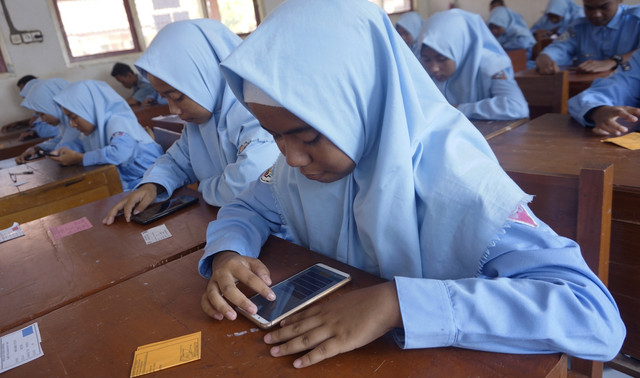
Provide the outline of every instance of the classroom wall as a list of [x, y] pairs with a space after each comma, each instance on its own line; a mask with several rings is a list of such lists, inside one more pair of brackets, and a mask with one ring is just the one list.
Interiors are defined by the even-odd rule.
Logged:
[[[140, 54], [135, 54], [82, 63], [67, 63], [64, 45], [59, 36], [53, 8], [49, 0], [5, 0], [15, 27], [21, 30], [41, 30], [44, 38], [42, 43], [11, 45], [9, 38], [9, 28], [0, 8], [0, 48], [8, 59], [10, 73], [0, 74], [0, 102], [2, 106], [0, 113], [0, 125], [28, 117], [31, 113], [19, 106], [21, 101], [15, 83], [22, 75], [31, 74], [45, 78], [59, 77], [72, 81], [88, 79], [105, 80], [120, 94], [127, 97], [130, 93], [109, 75], [113, 62], [121, 61], [132, 65]], [[414, 0], [414, 8], [425, 18], [438, 11], [447, 10], [452, 3], [463, 9], [478, 13], [487, 18], [489, 0]], [[528, 24], [533, 24], [542, 13], [547, 1], [515, 0], [506, 0], [508, 5], [522, 14]], [[283, 0], [260, 0], [262, 13], [267, 14], [280, 4]], [[628, 4], [640, 4], [640, 0], [624, 0]], [[397, 15], [390, 18], [395, 22]]]

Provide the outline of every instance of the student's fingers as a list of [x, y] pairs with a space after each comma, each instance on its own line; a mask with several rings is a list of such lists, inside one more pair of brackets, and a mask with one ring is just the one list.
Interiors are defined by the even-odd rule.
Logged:
[[[214, 318], [218, 320], [222, 320], [225, 316], [225, 311], [230, 316], [234, 316], [235, 312], [224, 300], [220, 294], [217, 290], [217, 283], [211, 281], [201, 299], [201, 306], [204, 312], [209, 316]], [[218, 308], [222, 308], [224, 312], [217, 310]], [[234, 313], [233, 314], [229, 313], [230, 311]]]
[[640, 108], [633, 107], [629, 106], [624, 106], [623, 109], [629, 114], [629, 118], [626, 119], [631, 122], [636, 122], [638, 121], [638, 117], [640, 117]]
[[134, 215], [138, 214], [143, 211], [152, 203], [153, 203], [156, 198], [156, 196], [146, 191], [141, 193], [145, 194], [140, 198], [138, 203], [132, 213]]
[[115, 219], [119, 212], [123, 210], [125, 202], [126, 202], [126, 198], [125, 198], [112, 207], [102, 221], [104, 225], [111, 225], [115, 220]]

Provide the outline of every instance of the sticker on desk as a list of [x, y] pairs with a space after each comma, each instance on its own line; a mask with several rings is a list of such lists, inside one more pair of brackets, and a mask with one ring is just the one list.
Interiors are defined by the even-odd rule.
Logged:
[[6, 229], [2, 230], [0, 230], [0, 243], [3, 242], [22, 236], [24, 236], [24, 233], [20, 226], [17, 222], [14, 222], [12, 226]]
[[191, 334], [175, 338], [138, 347], [134, 355], [134, 359], [131, 370], [130, 377], [135, 377], [154, 372], [201, 359], [201, 331]]
[[64, 224], [50, 228], [50, 231], [52, 235], [54, 240], [58, 240], [64, 237], [86, 230], [92, 228], [92, 225], [89, 220], [85, 217]]
[[144, 239], [146, 244], [148, 245], [159, 241], [165, 239], [172, 237], [172, 235], [167, 228], [165, 224], [161, 224], [163, 225], [157, 226], [142, 232], [141, 234]]
[[36, 359], [44, 355], [41, 345], [41, 339], [38, 324], [34, 323], [22, 329], [0, 337], [0, 343], [2, 352], [0, 356], [0, 373], [1, 373]]
[[602, 140], [600, 142], [608, 142], [613, 143], [625, 148], [632, 150], [636, 150], [640, 149], [640, 132], [633, 132], [623, 136], [610, 138]]

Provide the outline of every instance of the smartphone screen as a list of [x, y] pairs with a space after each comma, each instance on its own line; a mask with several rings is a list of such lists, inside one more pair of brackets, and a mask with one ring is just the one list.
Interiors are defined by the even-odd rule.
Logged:
[[186, 195], [182, 195], [171, 199], [170, 200], [153, 204], [148, 207], [143, 211], [138, 214], [131, 217], [132, 220], [141, 224], [147, 224], [181, 209], [198, 202], [198, 198], [196, 197]]
[[351, 277], [346, 273], [322, 264], [316, 264], [293, 276], [273, 286], [271, 286], [276, 296], [276, 300], [270, 301], [259, 295], [252, 296], [251, 300], [258, 308], [257, 314], [251, 315], [239, 309], [242, 313], [264, 329], [269, 328], [279, 323], [279, 321], [328, 294], [350, 281]]

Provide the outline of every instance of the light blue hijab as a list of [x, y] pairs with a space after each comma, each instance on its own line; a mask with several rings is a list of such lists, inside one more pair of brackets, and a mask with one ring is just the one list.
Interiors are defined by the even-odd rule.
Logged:
[[[25, 97], [21, 104], [21, 106], [34, 111], [50, 115], [58, 119], [63, 126], [68, 126], [68, 120], [62, 111], [62, 110], [52, 98], [69, 85], [68, 81], [60, 78], [53, 78], [49, 79], [40, 80], [32, 85], [27, 92]], [[27, 88], [27, 85], [23, 90]]]
[[388, 17], [381, 8], [365, 0], [288, 0], [280, 5], [220, 66], [233, 92], [244, 104], [243, 81], [248, 80], [277, 102], [324, 135], [357, 164], [351, 175], [332, 183], [322, 183], [308, 179], [280, 157], [273, 168], [273, 193], [281, 212], [282, 221], [293, 241], [318, 252], [389, 279], [395, 276], [454, 278], [474, 276], [480, 268], [486, 250], [517, 206], [528, 198], [501, 169], [484, 138], [463, 115], [447, 103], [394, 28]]
[[96, 130], [87, 136], [83, 135], [80, 136], [86, 151], [98, 150], [108, 145], [111, 138], [115, 133], [121, 132], [126, 134], [138, 142], [145, 144], [154, 142], [146, 131], [139, 123], [131, 108], [123, 98], [113, 88], [103, 81], [86, 80], [72, 83], [54, 97], [54, 101], [60, 106], [77, 115], [95, 126]]
[[491, 12], [489, 17], [488, 24], [493, 24], [501, 27], [505, 29], [504, 34], [497, 38], [498, 42], [506, 48], [509, 49], [509, 42], [513, 41], [517, 39], [522, 39], [517, 48], [523, 48], [530, 49], [536, 42], [530, 30], [520, 15], [519, 15], [508, 8], [503, 6], [499, 6], [494, 8]]
[[420, 15], [416, 11], [412, 11], [403, 14], [396, 22], [396, 26], [400, 26], [409, 32], [412, 36], [414, 40], [414, 46], [415, 46], [419, 33], [424, 21]]
[[[561, 34], [565, 32], [577, 18], [584, 17], [584, 8], [575, 3], [573, 0], [549, 0], [543, 16], [532, 26], [531, 31], [542, 29], [543, 30], [553, 30], [557, 28], [557, 34]], [[552, 23], [547, 16], [549, 13], [560, 16], [562, 16], [562, 20], [558, 23]]]
[[426, 20], [419, 37], [420, 42], [413, 50], [419, 60], [421, 50], [423, 45], [429, 46], [442, 55], [455, 62], [456, 68], [454, 73], [447, 81], [435, 83], [451, 104], [473, 103], [491, 96], [492, 76], [502, 71], [512, 76], [512, 65], [509, 57], [490, 31], [487, 26], [479, 15], [458, 9], [453, 9], [436, 13]]
[[[193, 134], [200, 134], [202, 138], [191, 138], [188, 143], [205, 143], [200, 149], [210, 155], [201, 159], [207, 164], [191, 164], [198, 179], [221, 175], [227, 165], [237, 160], [237, 151], [236, 147], [254, 140], [272, 140], [269, 134], [260, 127], [254, 117], [240, 105], [226, 83], [219, 69], [219, 62], [230, 54], [242, 40], [221, 23], [210, 18], [175, 22], [164, 27], [155, 37], [148, 48], [137, 61], [134, 66], [145, 76], [150, 73], [178, 90], [213, 114], [207, 122], [201, 125], [187, 124], [187, 127], [195, 127]], [[198, 157], [190, 156], [194, 162]]]

